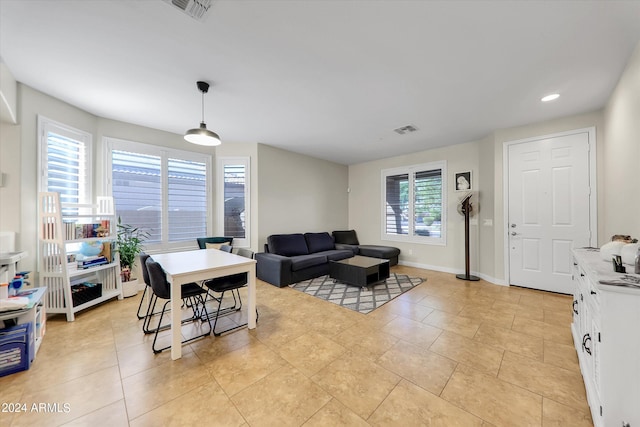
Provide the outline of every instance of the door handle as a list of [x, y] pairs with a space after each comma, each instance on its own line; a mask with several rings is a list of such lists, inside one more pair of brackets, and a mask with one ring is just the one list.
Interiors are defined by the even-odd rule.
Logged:
[[520, 233], [516, 233], [515, 231], [513, 232], [511, 232], [511, 236], [515, 236], [519, 234]]
[[587, 345], [587, 343], [592, 341], [592, 340], [589, 333], [588, 333], [583, 336], [583, 337], [582, 347], [584, 351], [586, 351], [589, 355], [593, 355], [592, 354], [591, 348]]

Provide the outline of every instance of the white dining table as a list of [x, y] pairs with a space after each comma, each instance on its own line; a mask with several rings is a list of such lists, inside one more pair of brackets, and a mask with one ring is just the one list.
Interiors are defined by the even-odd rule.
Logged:
[[181, 335], [181, 285], [186, 283], [202, 281], [208, 279], [246, 272], [248, 276], [248, 328], [253, 330], [256, 326], [256, 261], [252, 259], [225, 252], [217, 249], [200, 249], [194, 250], [151, 255], [153, 259], [161, 265], [171, 286], [171, 334], [172, 338], [171, 351], [172, 360], [180, 359], [182, 354]]

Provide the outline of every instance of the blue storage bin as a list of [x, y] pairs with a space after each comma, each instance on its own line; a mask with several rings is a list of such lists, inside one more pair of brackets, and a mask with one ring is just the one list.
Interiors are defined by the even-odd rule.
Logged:
[[34, 336], [32, 328], [32, 323], [26, 323], [3, 329], [0, 329], [0, 377], [8, 375], [17, 372], [29, 369], [34, 356]]

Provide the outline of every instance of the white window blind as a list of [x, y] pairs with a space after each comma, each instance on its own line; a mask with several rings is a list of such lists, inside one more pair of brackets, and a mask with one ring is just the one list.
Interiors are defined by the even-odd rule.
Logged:
[[206, 163], [169, 158], [168, 163], [168, 200], [169, 242], [189, 240], [194, 242], [197, 237], [202, 237], [207, 235], [206, 221], [207, 217]]
[[161, 242], [162, 218], [161, 219], [162, 202], [161, 160], [159, 156], [155, 156], [118, 150], [111, 150], [112, 172], [112, 192], [118, 215], [121, 219], [122, 223], [141, 228], [149, 233], [148, 243]]
[[115, 201], [116, 213], [124, 223], [147, 231], [150, 236], [145, 245], [148, 250], [163, 250], [193, 247], [198, 237], [211, 235], [210, 190], [211, 157], [206, 155], [117, 139], [105, 138], [112, 173], [110, 189]]
[[250, 247], [249, 220], [250, 216], [249, 189], [250, 179], [249, 158], [245, 157], [218, 159], [218, 184], [217, 188], [218, 200], [218, 229], [226, 236], [234, 237], [232, 245]]
[[421, 243], [445, 244], [445, 205], [445, 182], [443, 178], [446, 174], [446, 162], [434, 162], [433, 163], [386, 170], [382, 170], [383, 180], [383, 216], [385, 220], [383, 226], [383, 239], [406, 241]]
[[440, 237], [442, 229], [442, 211], [443, 207], [442, 200], [442, 170], [436, 168], [435, 170], [419, 171], [414, 174], [413, 218], [414, 230], [414, 235], [418, 235]]
[[246, 169], [244, 165], [229, 164], [224, 166], [224, 232], [225, 236], [231, 236], [237, 238], [245, 238], [245, 223], [244, 219], [245, 207], [245, 196], [244, 192], [245, 186]]
[[408, 234], [408, 229], [407, 218], [409, 203], [409, 193], [408, 188], [409, 178], [408, 174], [386, 176], [386, 233], [399, 235], [404, 234]]
[[39, 187], [41, 191], [60, 192], [61, 203], [91, 203], [91, 196], [90, 191], [91, 187], [90, 172], [91, 134], [64, 125], [43, 117], [38, 116], [39, 133], [40, 167], [41, 172], [40, 176]]

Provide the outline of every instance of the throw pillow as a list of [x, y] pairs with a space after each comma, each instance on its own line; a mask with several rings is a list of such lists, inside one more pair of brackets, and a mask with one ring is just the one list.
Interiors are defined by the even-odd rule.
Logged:
[[310, 254], [303, 234], [282, 234], [280, 235], [272, 235], [267, 238], [267, 241], [269, 252], [284, 256], [290, 256], [305, 255]]
[[323, 252], [321, 251], [334, 250], [335, 248], [333, 238], [326, 232], [319, 233], [305, 233], [304, 236], [310, 253]]
[[228, 243], [205, 243], [205, 248], [208, 249], [217, 249], [219, 250], [221, 246], [226, 244]]

